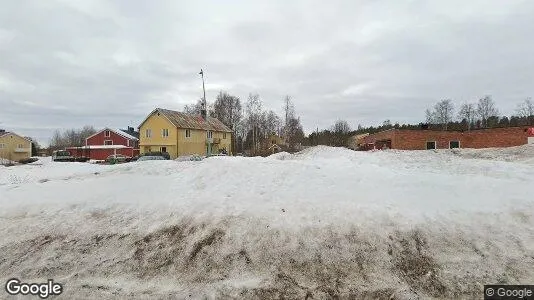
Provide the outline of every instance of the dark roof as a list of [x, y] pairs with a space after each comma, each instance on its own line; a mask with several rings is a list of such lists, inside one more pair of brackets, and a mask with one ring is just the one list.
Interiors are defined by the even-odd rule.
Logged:
[[138, 131], [134, 131], [122, 129], [119, 130], [134, 137], [138, 139], [139, 139], [140, 135]]
[[170, 122], [178, 128], [209, 130], [223, 132], [232, 132], [232, 130], [225, 125], [219, 120], [217, 118], [209, 117], [205, 120], [199, 115], [191, 115], [181, 112], [166, 109], [156, 108], [151, 114], [158, 112], [165, 116]]

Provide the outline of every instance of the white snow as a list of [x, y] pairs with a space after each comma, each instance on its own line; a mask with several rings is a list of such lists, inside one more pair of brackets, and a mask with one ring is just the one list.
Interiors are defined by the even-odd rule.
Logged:
[[534, 282], [534, 271], [530, 267], [534, 262], [534, 191], [530, 183], [534, 177], [534, 147], [526, 146], [512, 149], [472, 150], [355, 152], [350, 150], [320, 146], [307, 149], [297, 154], [278, 153], [266, 158], [214, 157], [200, 161], [152, 161], [114, 165], [100, 165], [84, 163], [56, 163], [46, 159], [27, 165], [0, 168], [0, 248], [5, 253], [0, 265], [0, 280], [18, 276], [30, 280], [56, 278], [70, 287], [71, 296], [88, 297], [136, 296], [134, 290], [157, 298], [165, 295], [223, 297], [274, 297], [277, 291], [287, 297], [304, 298], [309, 291], [318, 299], [333, 293], [343, 296], [369, 297], [410, 296], [438, 297], [443, 292], [446, 298], [477, 295], [483, 284]]

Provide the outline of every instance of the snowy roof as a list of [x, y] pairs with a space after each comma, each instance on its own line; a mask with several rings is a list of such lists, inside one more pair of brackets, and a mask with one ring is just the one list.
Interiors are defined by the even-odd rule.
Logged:
[[138, 138], [127, 133], [119, 129], [112, 129], [107, 127], [86, 138], [86, 140], [97, 135], [106, 130], [108, 130], [113, 132], [116, 134], [124, 137], [131, 140], [139, 140]]
[[112, 129], [112, 131], [129, 139], [134, 140], [138, 140], [138, 137], [136, 137], [120, 129]]
[[233, 132], [228, 127], [219, 120], [217, 118], [209, 117], [205, 120], [199, 115], [191, 115], [181, 112], [166, 109], [156, 108], [140, 125], [139, 127], [153, 114], [157, 112], [163, 114], [172, 124], [178, 128], [194, 129], [209, 130], [223, 132]]

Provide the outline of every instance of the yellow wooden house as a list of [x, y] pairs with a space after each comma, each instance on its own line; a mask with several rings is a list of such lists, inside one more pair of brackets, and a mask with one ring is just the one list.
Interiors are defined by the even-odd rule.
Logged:
[[32, 141], [29, 139], [18, 135], [12, 132], [2, 131], [0, 133], [0, 159], [5, 159], [11, 161], [17, 161], [30, 158], [31, 154], [31, 149]]
[[181, 156], [194, 154], [201, 155], [211, 155], [220, 153], [224, 151], [230, 155], [232, 151], [231, 147], [232, 131], [218, 119], [211, 117], [202, 118], [202, 116], [191, 115], [176, 111], [165, 109], [155, 108], [139, 126], [140, 138], [140, 153], [143, 154], [149, 152], [166, 152], [170, 154], [171, 159]]

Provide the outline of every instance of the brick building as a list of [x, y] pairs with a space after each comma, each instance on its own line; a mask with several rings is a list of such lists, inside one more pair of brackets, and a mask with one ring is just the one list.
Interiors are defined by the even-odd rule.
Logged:
[[445, 131], [423, 130], [412, 130], [392, 129], [369, 135], [364, 138], [364, 145], [361, 150], [382, 149], [420, 150], [431, 149], [472, 148], [481, 148], [504, 147], [518, 146], [528, 144], [534, 144], [534, 128], [526, 126], [522, 127], [495, 128], [489, 129], [480, 129], [468, 131]]

